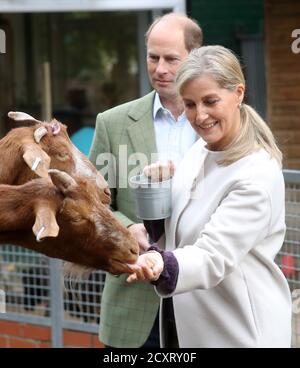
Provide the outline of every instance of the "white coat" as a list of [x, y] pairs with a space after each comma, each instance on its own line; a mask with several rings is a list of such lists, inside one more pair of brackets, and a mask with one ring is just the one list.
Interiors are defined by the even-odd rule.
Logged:
[[[289, 347], [291, 342], [291, 298], [288, 283], [274, 260], [283, 243], [285, 231], [285, 207], [284, 196], [285, 190], [283, 176], [278, 164], [262, 149], [228, 166], [218, 166], [217, 161], [222, 158], [223, 153], [206, 150], [204, 141], [198, 140], [187, 154], [175, 173], [172, 191], [172, 217], [165, 222], [166, 234], [165, 250], [173, 250], [179, 265], [179, 272], [176, 290], [171, 294], [165, 296], [158, 286], [155, 291], [162, 297], [173, 296], [174, 311], [179, 343], [181, 347]], [[163, 331], [161, 331], [162, 347], [164, 344]]]

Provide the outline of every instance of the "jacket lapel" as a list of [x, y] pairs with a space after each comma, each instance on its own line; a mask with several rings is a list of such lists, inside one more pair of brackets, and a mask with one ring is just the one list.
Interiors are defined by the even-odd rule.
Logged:
[[133, 152], [137, 153], [140, 152], [146, 154], [148, 159], [148, 164], [152, 153], [156, 153], [157, 151], [155, 135], [153, 119], [153, 104], [154, 96], [155, 92], [152, 92], [146, 96], [133, 108], [128, 112], [128, 116], [130, 120], [130, 123], [127, 129], [128, 135], [131, 142], [133, 148]]
[[176, 235], [178, 223], [181, 215], [191, 200], [197, 198], [201, 193], [202, 184], [201, 179], [204, 173], [202, 173], [204, 162], [207, 155], [207, 151], [205, 154], [202, 153], [203, 141], [198, 141], [192, 152], [189, 153], [189, 158], [180, 167], [180, 171], [175, 174], [173, 186], [172, 207], [172, 217], [167, 220], [168, 224], [166, 224], [169, 229], [169, 238], [166, 245], [166, 249], [175, 249], [178, 245]]

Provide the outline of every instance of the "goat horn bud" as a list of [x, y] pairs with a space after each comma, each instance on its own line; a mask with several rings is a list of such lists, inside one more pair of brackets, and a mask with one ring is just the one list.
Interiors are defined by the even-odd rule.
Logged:
[[44, 127], [41, 127], [37, 128], [34, 132], [34, 138], [36, 142], [36, 143], [40, 143], [40, 141], [42, 138], [44, 136], [48, 133], [46, 128]]

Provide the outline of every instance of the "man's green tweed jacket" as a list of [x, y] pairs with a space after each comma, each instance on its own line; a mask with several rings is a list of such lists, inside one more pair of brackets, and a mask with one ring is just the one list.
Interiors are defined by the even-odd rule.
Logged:
[[[140, 222], [135, 215], [133, 197], [128, 182], [128, 176], [138, 165], [133, 154], [137, 152], [145, 154], [148, 160], [139, 163], [140, 167], [135, 173], [151, 161], [151, 155], [157, 152], [153, 119], [153, 112], [154, 92], [151, 93], [137, 100], [113, 108], [97, 116], [96, 129], [90, 155], [90, 159], [98, 169], [104, 168], [107, 172], [107, 158], [110, 163], [109, 172], [109, 183], [112, 187], [116, 182], [116, 189], [111, 188], [112, 194], [112, 207], [116, 216], [124, 225], [128, 226], [134, 222]], [[159, 304], [159, 299], [154, 290], [152, 285], [148, 283], [140, 283], [130, 284], [126, 283], [126, 275], [117, 277], [107, 274], [106, 280], [101, 302], [101, 308], [99, 338], [106, 345], [114, 347], [139, 347], [144, 344], [149, 335], [157, 313]], [[113, 157], [99, 155], [104, 153], [111, 153]], [[129, 166], [126, 164], [130, 156]]]

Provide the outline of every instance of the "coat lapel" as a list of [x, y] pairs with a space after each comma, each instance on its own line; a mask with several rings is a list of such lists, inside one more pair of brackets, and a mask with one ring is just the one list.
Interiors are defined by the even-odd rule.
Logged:
[[128, 112], [128, 116], [130, 120], [130, 123], [127, 129], [127, 132], [133, 148], [133, 152], [137, 153], [140, 152], [147, 155], [148, 163], [150, 163], [151, 153], [155, 153], [157, 152], [153, 119], [153, 104], [154, 96], [155, 92], [151, 92], [140, 101], [141, 102]]
[[167, 220], [166, 227], [169, 228], [169, 239], [167, 239], [166, 246], [167, 249], [174, 249], [178, 246], [176, 236], [178, 222], [182, 213], [189, 203], [191, 199], [193, 199], [201, 193], [196, 191], [201, 190], [202, 183], [201, 180], [203, 167], [207, 152], [203, 154], [202, 150], [203, 146], [203, 141], [198, 141], [192, 151], [193, 152], [189, 152], [189, 156], [180, 167], [174, 179], [172, 194], [172, 214], [171, 218]]

